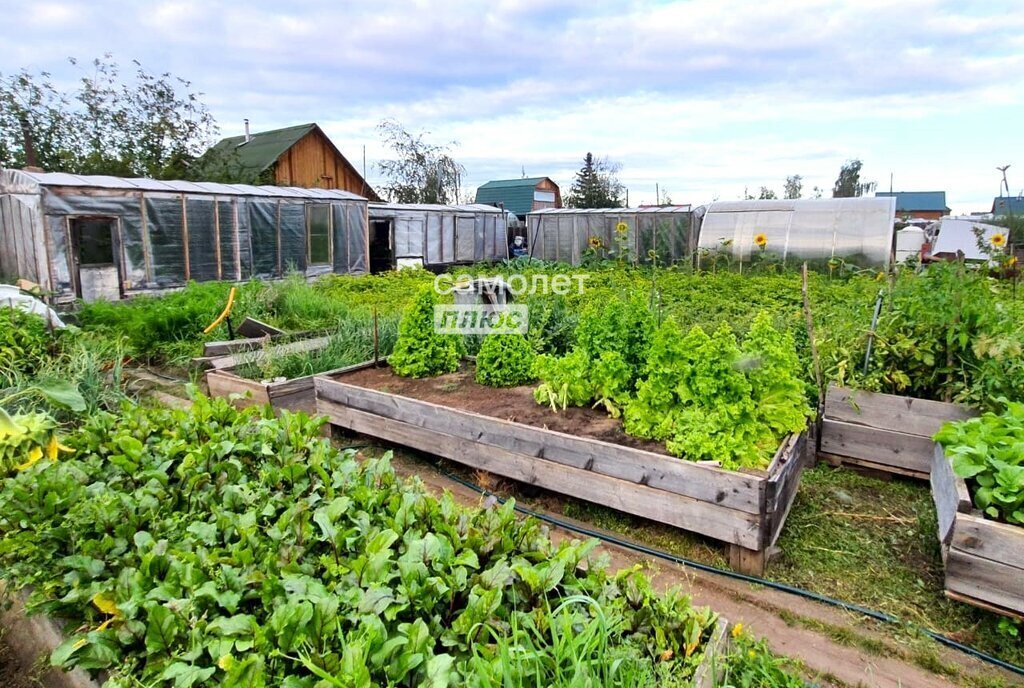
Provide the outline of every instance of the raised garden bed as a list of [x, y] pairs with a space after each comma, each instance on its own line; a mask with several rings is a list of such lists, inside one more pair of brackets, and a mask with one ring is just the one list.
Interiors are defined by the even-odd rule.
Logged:
[[836, 465], [847, 464], [924, 480], [928, 480], [931, 469], [934, 443], [932, 437], [946, 422], [966, 419], [976, 415], [972, 410], [961, 405], [887, 394], [858, 391], [830, 385], [826, 395], [821, 429], [820, 458]]
[[557, 414], [535, 402], [531, 386], [497, 390], [476, 384], [468, 367], [448, 375], [419, 380], [397, 377], [386, 367], [367, 366], [357, 371], [315, 376], [317, 412], [328, 417], [333, 425], [453, 460], [458, 463], [712, 537], [730, 545], [730, 564], [741, 571], [762, 573], [767, 551], [776, 541], [791, 507], [805, 462], [805, 433], [790, 436], [783, 441], [767, 471], [730, 471], [705, 463], [692, 463], [667, 454], [662, 445], [629, 437], [622, 430], [620, 422], [590, 408], [570, 408]]
[[982, 512], [974, 508], [966, 482], [954, 473], [952, 466], [940, 445], [934, 444], [930, 483], [938, 519], [938, 531], [945, 568], [945, 588], [947, 597], [1004, 615], [1024, 620], [1024, 527], [1003, 523], [986, 518]]
[[[237, 395], [232, 402], [239, 407], [268, 404], [277, 410], [302, 411], [311, 412], [315, 409], [314, 374], [287, 380], [275, 381], [261, 381], [243, 377], [230, 370], [212, 370], [206, 373], [206, 380], [210, 396], [228, 398]], [[339, 374], [372, 366], [372, 362], [326, 371], [323, 375]]]

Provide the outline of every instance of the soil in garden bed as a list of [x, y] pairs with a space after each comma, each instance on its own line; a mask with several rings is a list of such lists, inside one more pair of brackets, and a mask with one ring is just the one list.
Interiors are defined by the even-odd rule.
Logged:
[[568, 434], [596, 439], [665, 455], [669, 455], [662, 443], [639, 439], [625, 433], [620, 419], [613, 419], [602, 409], [572, 407], [554, 413], [550, 406], [538, 404], [532, 395], [536, 385], [507, 388], [493, 388], [478, 384], [474, 378], [474, 366], [464, 362], [458, 372], [431, 378], [418, 379], [399, 377], [387, 367], [365, 369], [332, 377], [345, 383], [429, 402], [440, 405]]

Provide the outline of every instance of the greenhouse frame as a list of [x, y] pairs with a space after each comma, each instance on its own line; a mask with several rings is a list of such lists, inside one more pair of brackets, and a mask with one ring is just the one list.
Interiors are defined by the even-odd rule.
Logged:
[[557, 261], [578, 265], [587, 254], [600, 258], [616, 258], [625, 248], [629, 262], [649, 263], [656, 259], [659, 264], [667, 265], [690, 260], [697, 244], [692, 207], [687, 205], [628, 208], [580, 209], [573, 208], [544, 209], [527, 214], [528, 251], [532, 257], [550, 261]]
[[[703, 265], [723, 255], [741, 264], [750, 262], [761, 256], [794, 264], [799, 262], [826, 263], [834, 258], [861, 267], [881, 268], [891, 263], [894, 247], [894, 224], [896, 200], [892, 197], [859, 197], [853, 198], [730, 201], [715, 202], [703, 209], [698, 250], [698, 266]], [[754, 241], [760, 234], [765, 242], [760, 246]]]
[[123, 178], [7, 170], [0, 170], [0, 276], [30, 280], [61, 301], [77, 298], [88, 300], [111, 299], [181, 287], [189, 281], [274, 279], [293, 269], [310, 277], [331, 272], [361, 274], [369, 270], [367, 199], [339, 190]]
[[479, 204], [454, 205], [416, 204], [385, 204], [371, 203], [368, 208], [370, 235], [370, 271], [376, 273], [400, 267], [420, 266], [436, 270], [450, 265], [503, 260], [508, 257], [508, 242], [507, 231], [509, 212], [497, 207]]

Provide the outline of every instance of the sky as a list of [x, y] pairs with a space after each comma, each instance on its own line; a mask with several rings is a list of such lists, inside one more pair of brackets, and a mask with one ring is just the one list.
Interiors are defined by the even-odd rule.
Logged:
[[151, 72], [168, 72], [192, 81], [226, 136], [240, 134], [246, 117], [255, 132], [315, 120], [359, 169], [365, 148], [369, 183], [382, 184], [375, 162], [388, 157], [375, 125], [387, 117], [439, 144], [453, 142], [453, 157], [467, 168], [463, 183], [467, 195], [489, 179], [550, 176], [567, 192], [587, 151], [619, 163], [631, 206], [660, 200], [696, 204], [741, 198], [765, 185], [780, 194], [787, 175], [801, 174], [806, 196], [817, 186], [828, 196], [844, 161], [863, 160], [862, 179], [893, 190], [944, 190], [954, 213], [988, 210], [1002, 180], [996, 166], [1011, 164], [1007, 176], [1012, 194], [1024, 191], [1024, 3], [1019, 0], [786, 0], [689, 0], [682, 2], [605, 2], [601, 0], [491, 0], [487, 2], [408, 2], [149, 0], [145, 2], [6, 0], [0, 25], [0, 74], [45, 70], [67, 85], [84, 75], [82, 63], [109, 52], [124, 66], [137, 59]]

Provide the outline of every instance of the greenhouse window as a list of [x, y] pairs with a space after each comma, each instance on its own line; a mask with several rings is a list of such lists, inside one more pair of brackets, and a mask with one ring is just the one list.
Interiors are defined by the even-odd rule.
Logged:
[[308, 264], [312, 265], [332, 263], [332, 258], [330, 208], [328, 204], [307, 205], [306, 211], [307, 215], [307, 230]]

